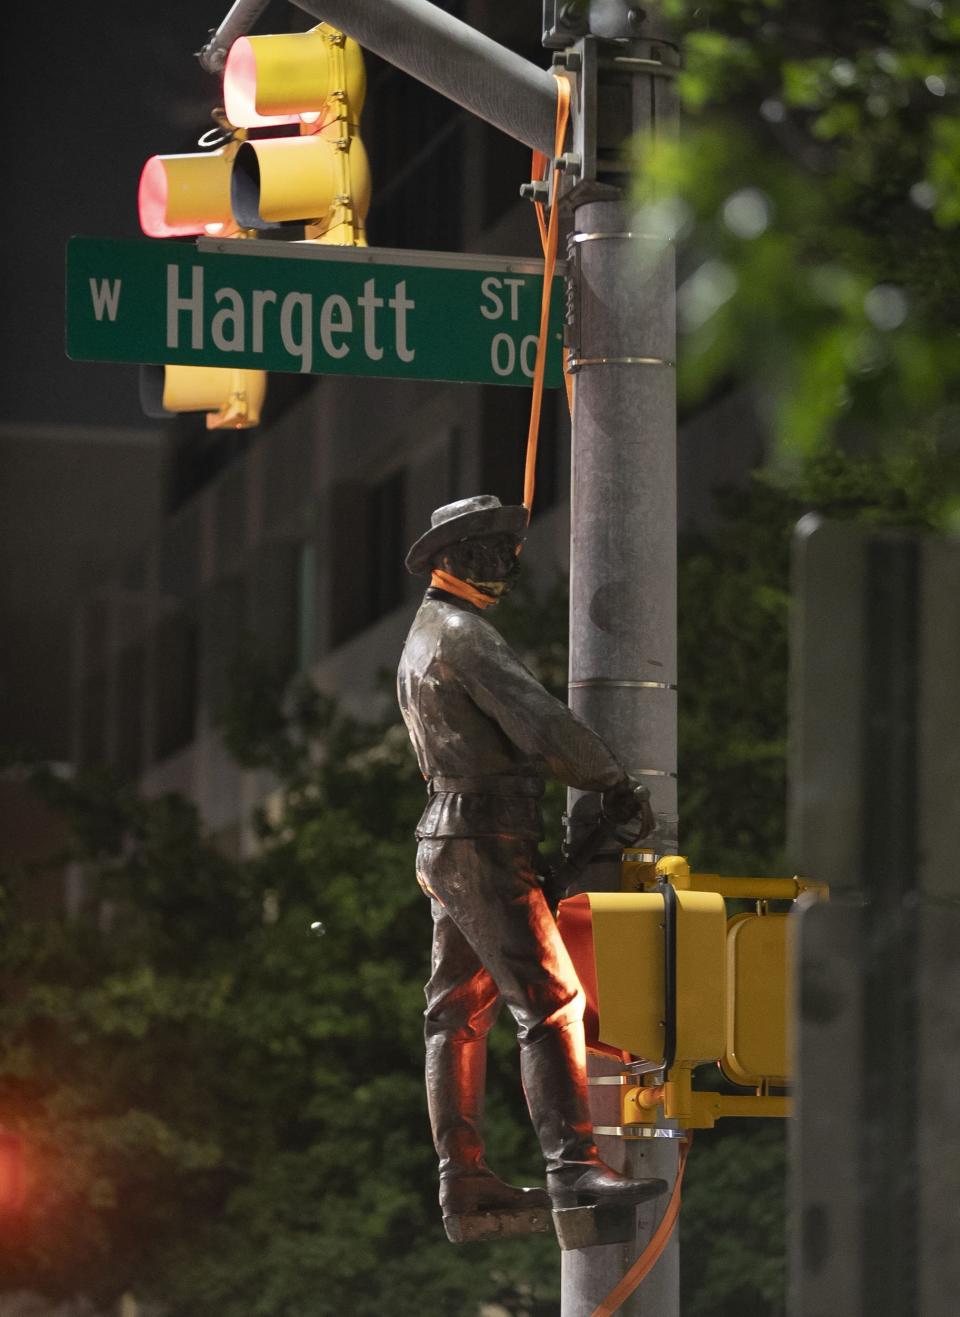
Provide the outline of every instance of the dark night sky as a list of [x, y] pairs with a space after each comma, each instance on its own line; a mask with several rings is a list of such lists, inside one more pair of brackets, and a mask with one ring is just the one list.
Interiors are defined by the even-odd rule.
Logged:
[[[3, 359], [0, 422], [150, 425], [139, 408], [137, 368], [69, 362], [64, 352], [63, 252], [68, 235], [139, 236], [135, 196], [141, 166], [150, 154], [193, 150], [219, 94], [218, 80], [202, 70], [193, 55], [228, 10], [230, 0], [165, 0], [162, 5], [134, 0], [64, 0], [51, 6], [9, 5], [19, 20], [5, 31], [2, 60], [7, 186], [3, 223]], [[266, 17], [282, 29], [290, 6], [274, 3]]]

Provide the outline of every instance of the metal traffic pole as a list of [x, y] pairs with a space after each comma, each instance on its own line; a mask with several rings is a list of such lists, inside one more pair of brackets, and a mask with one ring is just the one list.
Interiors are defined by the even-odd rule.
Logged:
[[[574, 220], [568, 254], [571, 306], [570, 368], [575, 374], [572, 433], [569, 705], [611, 745], [631, 774], [649, 785], [659, 827], [649, 842], [651, 857], [677, 850], [677, 719], [675, 264], [672, 243], [646, 231], [629, 200], [632, 179], [603, 166], [623, 142], [604, 143], [604, 97], [612, 95], [632, 120], [613, 129], [632, 131], [642, 144], [677, 131], [676, 52], [650, 6], [606, 3], [589, 8], [590, 33], [569, 48], [579, 73], [580, 119], [573, 146], [584, 158], [584, 179], [568, 194]], [[623, 1139], [619, 1097], [624, 1067], [606, 1058], [590, 1055], [591, 1108], [602, 1157], [629, 1175], [662, 1177], [672, 1185], [677, 1172], [680, 1131], [663, 1125], [645, 1139]], [[635, 1240], [562, 1254], [562, 1317], [588, 1317], [643, 1252], [664, 1209], [664, 1201], [640, 1207]], [[679, 1312], [679, 1251], [676, 1233], [660, 1260], [620, 1311], [625, 1317], [676, 1317]], [[582, 888], [620, 887], [615, 856], [586, 875]]]
[[198, 54], [198, 58], [203, 68], [209, 73], [219, 73], [223, 70], [230, 47], [238, 37], [246, 35], [268, 6], [270, 0], [235, 0], [234, 4], [217, 29], [212, 32], [208, 41]]

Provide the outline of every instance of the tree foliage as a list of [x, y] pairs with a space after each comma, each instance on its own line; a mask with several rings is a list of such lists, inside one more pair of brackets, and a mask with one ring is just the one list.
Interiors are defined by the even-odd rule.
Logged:
[[[681, 138], [641, 152], [636, 175], [641, 228], [678, 241], [681, 276], [678, 300], [681, 392], [692, 406], [731, 375], [750, 381], [784, 455], [810, 454], [833, 440], [859, 451], [886, 451], [922, 439], [956, 452], [960, 411], [960, 279], [956, 257], [960, 214], [960, 141], [957, 112], [960, 89], [960, 15], [942, 0], [864, 0], [840, 6], [825, 0], [665, 0], [682, 33], [685, 65], [679, 82], [686, 114]], [[952, 526], [960, 516], [960, 486], [955, 480], [937, 495], [939, 524]]]
[[[286, 709], [268, 674], [246, 671], [228, 735], [244, 764], [273, 770], [278, 790], [257, 821], [261, 848], [249, 861], [228, 860], [215, 848], [188, 802], [170, 795], [149, 802], [100, 772], [67, 783], [40, 771], [36, 787], [67, 811], [96, 919], [28, 924], [15, 919], [17, 894], [30, 874], [7, 875], [13, 913], [6, 930], [0, 1032], [0, 1111], [25, 1137], [30, 1185], [27, 1204], [16, 1225], [0, 1232], [0, 1271], [5, 1286], [110, 1301], [126, 1289], [162, 1299], [172, 1317], [205, 1311], [236, 1317], [473, 1311], [477, 1296], [510, 1302], [510, 1312], [546, 1312], [557, 1288], [545, 1241], [455, 1254], [443, 1238], [435, 1203], [435, 1173], [422, 1091], [420, 1018], [430, 936], [429, 910], [413, 879], [412, 825], [423, 795], [411, 756], [392, 727], [364, 727], [340, 715], [330, 701], [306, 690]], [[531, 1142], [518, 1122], [516, 1065], [507, 1036], [495, 1044], [490, 1143], [505, 1170], [531, 1171]], [[256, 689], [257, 718], [245, 719], [244, 704]]]

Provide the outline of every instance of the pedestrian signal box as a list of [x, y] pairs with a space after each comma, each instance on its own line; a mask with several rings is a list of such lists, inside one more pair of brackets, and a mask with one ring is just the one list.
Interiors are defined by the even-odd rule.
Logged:
[[585, 893], [560, 903], [560, 932], [566, 937], [571, 922], [590, 921], [595, 989], [592, 1040], [645, 1061], [651, 1071], [721, 1058], [725, 1043], [725, 1006], [722, 988], [725, 972], [726, 911], [722, 897], [712, 893], [680, 892], [667, 885], [658, 891], [644, 892]]
[[726, 938], [726, 1022], [724, 1051], [719, 1064], [726, 1077], [736, 1084], [755, 1087], [765, 1083], [785, 1087], [788, 1076], [788, 914], [760, 912], [735, 915], [729, 921]]
[[[582, 894], [559, 903], [558, 924], [587, 996], [586, 1025], [588, 1047], [619, 1056], [625, 1067], [622, 1129], [639, 1137], [660, 1115], [687, 1128], [711, 1127], [721, 1115], [786, 1116], [790, 1111], [789, 1097], [770, 1089], [784, 1089], [789, 1081], [788, 1024], [791, 1009], [788, 952], [789, 913], [769, 912], [768, 901], [792, 902], [805, 890], [825, 894], [822, 886], [799, 879], [735, 878], [692, 874], [683, 857], [670, 856], [652, 866], [624, 864], [625, 886], [634, 884], [638, 870], [645, 874], [639, 890]], [[747, 1091], [735, 1094], [693, 1089], [693, 1070], [716, 1062], [726, 1079]], [[726, 900], [754, 900], [755, 911], [727, 913]]]

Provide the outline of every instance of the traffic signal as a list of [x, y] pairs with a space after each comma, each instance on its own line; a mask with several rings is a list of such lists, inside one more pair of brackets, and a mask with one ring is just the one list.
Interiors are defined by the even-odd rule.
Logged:
[[266, 372], [258, 370], [169, 364], [141, 366], [140, 375], [141, 404], [146, 415], [159, 419], [186, 412], [207, 412], [206, 426], [210, 430], [251, 428], [258, 424], [266, 393]]
[[138, 212], [141, 229], [146, 236], [156, 238], [208, 235], [222, 237], [233, 236], [240, 232], [231, 208], [231, 175], [238, 142], [213, 151], [176, 155], [154, 155], [146, 162], [141, 173], [138, 190]]
[[728, 923], [726, 989], [727, 997], [725, 1049], [720, 1062], [722, 1071], [735, 1084], [754, 1087], [766, 1083], [784, 1086], [789, 1072], [787, 1027], [789, 1006], [787, 995], [788, 934], [788, 915], [762, 910], [734, 915]]
[[[188, 154], [152, 156], [144, 165], [138, 187], [138, 211], [141, 229], [148, 237], [165, 238], [205, 236], [241, 239], [252, 236], [238, 224], [231, 208], [231, 181], [234, 158], [246, 133], [235, 128], [220, 110], [213, 114], [226, 141], [211, 150]], [[185, 412], [206, 411], [208, 430], [251, 428], [258, 425], [266, 391], [266, 372], [257, 370], [183, 365], [147, 365], [140, 368], [140, 397], [145, 414], [157, 420]]]
[[256, 231], [293, 223], [304, 226], [307, 239], [327, 244], [366, 245], [364, 225], [370, 202], [370, 168], [358, 130], [365, 94], [365, 73], [360, 46], [325, 23], [307, 32], [242, 38], [233, 43], [224, 68], [224, 109], [229, 120], [244, 129], [299, 124], [298, 136], [261, 137], [240, 143], [233, 165], [230, 203], [237, 222]]
[[715, 893], [678, 891], [666, 883], [652, 892], [585, 893], [561, 902], [558, 922], [591, 1003], [587, 1040], [643, 1060], [651, 1072], [719, 1060], [725, 1049], [726, 912], [723, 898]]
[[[560, 902], [557, 921], [587, 998], [585, 1021], [588, 1047], [617, 1055], [630, 1069], [621, 1092], [622, 1126], [642, 1132], [661, 1114], [685, 1128], [709, 1128], [722, 1116], [789, 1116], [791, 1099], [779, 1092], [789, 1083], [789, 1024], [791, 1013], [789, 958], [789, 913], [769, 910], [769, 902], [792, 903], [801, 896], [826, 898], [824, 885], [799, 878], [740, 878], [692, 873], [684, 857], [666, 856], [655, 867], [634, 862], [628, 851], [622, 874], [627, 891], [583, 894]], [[715, 1061], [725, 1078], [740, 1088], [739, 1094], [692, 1087], [696, 1066]], [[727, 915], [725, 900], [755, 901], [755, 911]]]

